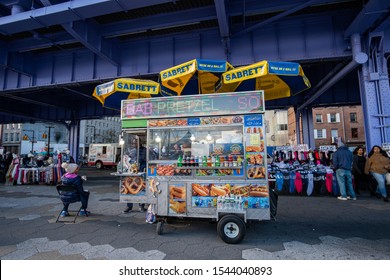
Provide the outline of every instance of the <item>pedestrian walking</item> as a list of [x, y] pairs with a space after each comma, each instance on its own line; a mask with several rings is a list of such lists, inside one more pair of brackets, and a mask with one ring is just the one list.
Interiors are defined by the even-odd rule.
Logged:
[[349, 199], [356, 200], [356, 195], [353, 189], [352, 180], [352, 169], [353, 155], [351, 151], [340, 141], [337, 143], [338, 148], [332, 157], [333, 164], [336, 171], [336, 176], [337, 180], [340, 190], [340, 196], [338, 196], [338, 200], [344, 200], [344, 201]]
[[390, 159], [386, 152], [378, 145], [374, 145], [371, 150], [368, 156], [365, 167], [365, 173], [370, 174], [374, 177], [378, 184], [376, 192], [379, 198], [382, 197], [385, 203], [390, 201], [387, 195], [386, 186], [386, 180], [385, 175], [388, 171], [390, 167]]

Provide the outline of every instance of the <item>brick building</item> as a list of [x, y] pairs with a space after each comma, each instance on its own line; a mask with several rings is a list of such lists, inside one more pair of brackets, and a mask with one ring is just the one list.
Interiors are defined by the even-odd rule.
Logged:
[[[365, 145], [365, 133], [363, 113], [361, 106], [345, 106], [343, 107], [325, 107], [313, 108], [313, 121], [315, 144], [316, 148], [322, 145], [329, 145], [338, 139], [341, 139], [346, 145], [350, 146]], [[289, 141], [291, 145], [297, 144], [295, 114], [293, 108], [288, 109], [288, 119]], [[302, 126], [299, 131], [302, 132]]]
[[350, 146], [365, 145], [365, 132], [363, 114], [361, 106], [344, 106], [342, 107], [329, 107], [313, 108], [313, 120], [315, 144], [317, 147], [321, 145], [328, 145], [340, 139], [347, 145]]

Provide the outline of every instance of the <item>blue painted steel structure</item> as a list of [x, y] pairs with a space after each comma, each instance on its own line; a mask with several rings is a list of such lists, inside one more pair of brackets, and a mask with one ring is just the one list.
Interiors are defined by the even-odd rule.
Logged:
[[[301, 64], [313, 87], [309, 92], [289, 98], [266, 102], [267, 108], [281, 108], [294, 105], [298, 113], [309, 110], [313, 106], [336, 104], [363, 104], [366, 124], [373, 129], [367, 129], [367, 145], [388, 141], [389, 92], [387, 62], [390, 46], [389, 36], [390, 0], [295, 0], [258, 1], [254, 0], [134, 0], [130, 1], [120, 0], [2, 0], [0, 4], [0, 123], [45, 120], [67, 122], [71, 128], [72, 143], [77, 146], [77, 124], [80, 119], [116, 115], [116, 111], [105, 109], [91, 96], [95, 85], [120, 77], [144, 78], [157, 80], [159, 71], [195, 58], [228, 60], [234, 66], [250, 64], [262, 60], [295, 61]], [[301, 141], [311, 145], [310, 118], [304, 121], [308, 126]], [[368, 55], [368, 62], [364, 61], [364, 54]]]

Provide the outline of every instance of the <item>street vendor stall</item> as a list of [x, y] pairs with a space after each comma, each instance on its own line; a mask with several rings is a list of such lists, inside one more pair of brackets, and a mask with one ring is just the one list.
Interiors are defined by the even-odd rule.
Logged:
[[[227, 243], [238, 243], [244, 238], [246, 230], [245, 223], [249, 220], [270, 220], [270, 202], [266, 161], [266, 154], [264, 108], [264, 91], [259, 91], [231, 93], [124, 100], [121, 108], [122, 128], [122, 166], [118, 168], [120, 179], [120, 202], [147, 203], [152, 205], [157, 218], [157, 233], [162, 234], [165, 220], [169, 217], [194, 218], [207, 218], [218, 221], [217, 228], [218, 235]], [[144, 137], [147, 151], [147, 164], [145, 172], [129, 162], [129, 150], [135, 134], [137, 140]]]

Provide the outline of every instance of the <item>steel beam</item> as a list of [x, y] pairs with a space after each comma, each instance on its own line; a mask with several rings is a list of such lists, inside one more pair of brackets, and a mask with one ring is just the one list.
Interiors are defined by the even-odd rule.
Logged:
[[98, 56], [114, 65], [114, 66], [119, 67], [120, 65], [118, 58], [120, 56], [119, 52], [119, 48], [111, 40], [111, 42], [101, 37], [98, 32], [98, 27], [91, 22], [83, 21], [79, 21], [75, 22], [71, 22], [66, 24], [62, 24], [62, 27], [78, 41]]
[[364, 34], [369, 28], [373, 29], [374, 25], [378, 20], [382, 22], [384, 16], [388, 17], [389, 12], [390, 8], [390, 0], [371, 0], [366, 4], [365, 4], [362, 10], [359, 14], [346, 30], [345, 29], [344, 36], [345, 38], [349, 38], [353, 33]]
[[217, 17], [218, 18], [219, 28], [221, 38], [224, 45], [226, 55], [228, 56], [230, 52], [230, 41], [229, 37], [230, 35], [228, 21], [227, 14], [226, 16], [225, 0], [215, 0], [215, 5]]
[[321, 0], [312, 0], [301, 4], [299, 4], [279, 14], [261, 22], [254, 25], [250, 27], [244, 29], [239, 32], [236, 33], [232, 36], [239, 36], [264, 26], [270, 23], [275, 22], [280, 19], [294, 13], [307, 7], [318, 3]]
[[124, 7], [126, 10], [135, 9], [152, 5], [156, 5], [171, 2], [171, 0], [142, 0], [122, 1], [120, 6], [109, 0], [84, 0], [82, 1], [68, 1], [58, 4], [19, 13], [17, 17], [9, 16], [0, 17], [0, 33], [7, 34], [13, 34], [45, 27], [52, 25], [63, 24], [72, 21], [80, 20], [80, 17], [86, 19], [110, 13], [122, 12]]
[[375, 37], [371, 36], [369, 40], [370, 58], [369, 63], [363, 65], [362, 69], [359, 70], [359, 79], [361, 95], [361, 102], [363, 107], [365, 127], [370, 129], [365, 129], [367, 149], [371, 149], [372, 146], [390, 142], [390, 122], [389, 118], [390, 114], [390, 95], [389, 76], [387, 66], [387, 61], [384, 56], [382, 38], [381, 34], [375, 34]]

